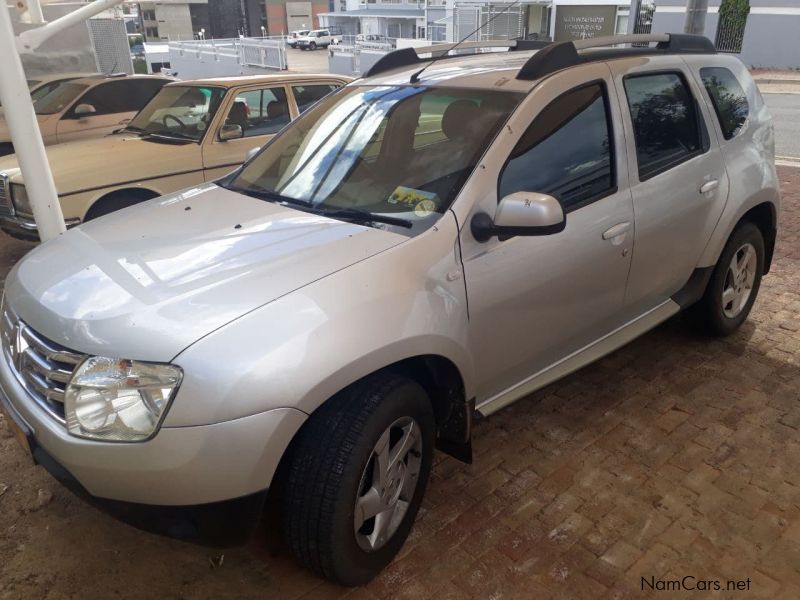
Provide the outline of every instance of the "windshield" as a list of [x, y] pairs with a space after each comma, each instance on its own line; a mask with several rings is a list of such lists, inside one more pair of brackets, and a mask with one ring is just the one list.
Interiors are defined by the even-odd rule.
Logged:
[[46, 115], [59, 113], [71, 105], [73, 101], [81, 95], [89, 86], [77, 83], [67, 82], [57, 86], [41, 97], [35, 100], [35, 112], [39, 115]]
[[399, 218], [408, 223], [398, 231], [415, 234], [430, 226], [448, 209], [485, 150], [511, 112], [520, 102], [522, 95], [503, 91], [389, 86], [345, 88], [325, 98], [280, 134], [229, 182], [231, 189], [255, 195], [271, 193], [276, 199], [330, 213], [355, 211], [373, 216], [384, 225]]
[[130, 122], [127, 129], [144, 133], [197, 141], [201, 140], [208, 126], [215, 114], [225, 93], [225, 88], [193, 86], [164, 86]]

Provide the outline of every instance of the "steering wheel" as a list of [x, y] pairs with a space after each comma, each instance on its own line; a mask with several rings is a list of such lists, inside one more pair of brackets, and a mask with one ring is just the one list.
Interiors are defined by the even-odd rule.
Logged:
[[162, 120], [163, 125], [168, 128], [169, 126], [167, 122], [170, 119], [178, 123], [182, 131], [187, 128], [186, 124], [181, 121], [177, 116], [170, 114], [165, 114]]

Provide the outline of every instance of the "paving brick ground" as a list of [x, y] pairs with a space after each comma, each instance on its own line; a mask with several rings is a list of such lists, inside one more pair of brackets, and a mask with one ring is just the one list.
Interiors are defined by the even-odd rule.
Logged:
[[[545, 389], [478, 424], [475, 431], [476, 462], [470, 467], [439, 455], [424, 510], [400, 557], [376, 580], [362, 589], [346, 590], [320, 582], [293, 565], [278, 541], [265, 530], [250, 546], [226, 553], [222, 563], [208, 550], [140, 533], [85, 506], [38, 469], [28, 465], [12, 441], [0, 430], [0, 598], [150, 598], [466, 598], [584, 598], [673, 597], [671, 592], [642, 591], [642, 578], [666, 581], [691, 576], [694, 582], [749, 580], [749, 591], [696, 593], [690, 597], [800, 598], [800, 169], [780, 169], [785, 208], [775, 261], [750, 319], [734, 337], [714, 341], [697, 336], [679, 317], [587, 369]], [[6, 266], [24, 252], [27, 246], [3, 240], [0, 256]]]

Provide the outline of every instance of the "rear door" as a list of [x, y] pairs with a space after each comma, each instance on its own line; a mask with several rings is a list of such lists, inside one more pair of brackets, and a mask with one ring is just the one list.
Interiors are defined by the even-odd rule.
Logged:
[[687, 70], [684, 62], [674, 57], [653, 57], [645, 60], [640, 58], [610, 62], [624, 115], [635, 218], [635, 234], [633, 258], [626, 296], [626, 307], [635, 314], [657, 305], [671, 297], [687, 283], [696, 266], [727, 201], [729, 181], [714, 129], [709, 126], [711, 116], [694, 79]]
[[[75, 101], [58, 122], [56, 135], [59, 143], [102, 136], [110, 133], [126, 124], [169, 80], [152, 79], [122, 79], [105, 81], [91, 88]], [[94, 108], [94, 112], [89, 114], [76, 114], [77, 106], [86, 104]]]

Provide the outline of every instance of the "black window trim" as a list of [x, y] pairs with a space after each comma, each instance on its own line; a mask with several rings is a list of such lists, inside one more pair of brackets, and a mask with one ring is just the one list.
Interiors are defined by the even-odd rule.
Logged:
[[[682, 69], [678, 68], [664, 69], [641, 71], [625, 75], [623, 79], [623, 91], [625, 95], [628, 116], [630, 120], [633, 135], [634, 151], [637, 167], [637, 176], [640, 183], [647, 181], [679, 166], [684, 163], [707, 153], [710, 149], [710, 138], [706, 121], [696, 94], [692, 89], [690, 79]], [[664, 165], [642, 177], [638, 157], [638, 148], [636, 144], [636, 133], [627, 88], [624, 83], [629, 80], [641, 77], [666, 74], [675, 75], [679, 77], [691, 98], [695, 114], [699, 138], [701, 145], [697, 150], [684, 156], [680, 159]]]
[[[608, 84], [605, 79], [599, 78], [581, 84], [559, 94], [544, 106], [530, 121], [523, 131], [522, 136], [526, 133], [543, 111], [564, 96], [588, 87], [599, 85], [602, 91], [609, 137], [609, 150], [611, 162], [611, 171], [612, 185], [605, 190], [569, 206], [565, 209], [561, 200], [557, 199], [561, 205], [565, 215], [580, 209], [593, 203], [617, 193], [619, 189], [616, 146], [614, 135], [614, 124], [611, 111], [611, 101]], [[498, 204], [502, 199], [500, 195], [500, 183], [505, 171], [511, 160], [511, 153], [509, 153], [497, 177], [496, 195]]]
[[[723, 138], [726, 142], [732, 140], [741, 134], [750, 119], [751, 113], [751, 103], [744, 86], [733, 71], [725, 66], [713, 65], [698, 67], [698, 73], [701, 85], [712, 106], [718, 122], [720, 132]], [[747, 103], [748, 114], [745, 120], [735, 133], [729, 137], [726, 134], [722, 122], [722, 115], [716, 101], [706, 86], [702, 72], [709, 69], [722, 69], [728, 71], [733, 78], [738, 84]]]

